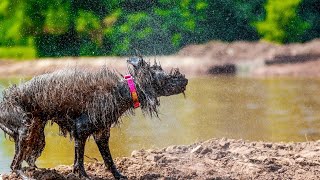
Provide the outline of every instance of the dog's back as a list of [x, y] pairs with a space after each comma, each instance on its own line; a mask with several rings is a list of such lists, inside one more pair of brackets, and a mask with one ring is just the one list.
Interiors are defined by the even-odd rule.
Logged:
[[35, 111], [44, 112], [49, 116], [57, 113], [58, 110], [62, 114], [69, 112], [75, 113], [83, 110], [94, 97], [101, 93], [105, 94], [111, 91], [119, 79], [117, 75], [105, 69], [96, 72], [74, 69], [66, 69], [47, 74], [42, 75], [35, 77], [29, 81], [18, 86], [12, 87], [5, 91], [4, 96], [4, 101], [15, 102], [24, 108], [26, 111], [36, 113]]
[[[91, 71], [73, 68], [74, 69], [65, 69], [37, 76], [26, 82], [19, 85], [14, 85], [4, 90], [2, 100], [0, 103], [0, 127], [4, 132], [12, 137], [14, 137], [18, 128], [24, 125], [22, 121], [29, 118], [23, 116], [37, 117], [45, 121], [50, 120], [54, 120], [58, 123], [69, 123], [65, 120], [75, 117], [78, 117], [85, 111], [89, 112], [90, 108], [97, 110], [96, 104], [103, 104], [103, 101], [108, 101], [108, 93], [110, 93], [120, 79], [118, 75], [115, 73], [103, 68], [98, 71]], [[65, 126], [71, 126], [70, 123]], [[61, 128], [64, 128], [62, 124]]]

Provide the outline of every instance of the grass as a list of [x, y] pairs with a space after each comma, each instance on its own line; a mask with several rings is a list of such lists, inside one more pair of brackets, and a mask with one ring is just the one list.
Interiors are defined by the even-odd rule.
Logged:
[[36, 50], [34, 47], [22, 46], [15, 46], [13, 47], [0, 47], [0, 60], [3, 59], [23, 60], [28, 60], [37, 58], [36, 57]]

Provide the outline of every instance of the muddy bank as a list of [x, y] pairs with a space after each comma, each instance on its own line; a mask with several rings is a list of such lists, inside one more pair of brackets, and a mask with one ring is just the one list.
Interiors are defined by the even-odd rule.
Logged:
[[318, 48], [320, 45], [320, 39], [316, 39], [312, 41], [304, 43], [298, 43], [283, 45], [279, 45], [266, 42], [249, 42], [241, 41], [229, 43], [217, 42], [213, 41], [205, 44], [197, 45], [190, 45], [182, 49], [178, 54], [179, 56], [186, 57], [191, 57], [201, 59], [209, 60], [213, 63], [209, 67], [208, 73], [219, 74], [215, 72], [222, 72], [222, 74], [234, 74], [234, 71], [229, 69], [236, 69], [237, 74], [242, 74], [252, 76], [289, 76], [312, 77], [320, 77], [320, 49]]
[[[118, 158], [116, 161], [118, 168], [130, 179], [264, 179], [320, 179], [320, 141], [305, 142], [299, 143], [281, 143], [251, 142], [242, 140], [222, 139], [212, 139], [207, 141], [188, 145], [170, 146], [166, 148], [146, 150], [133, 151], [131, 157]], [[27, 176], [37, 179], [78, 179], [72, 172], [72, 166], [59, 166], [52, 169], [42, 169], [34, 170], [30, 169], [24, 170]], [[86, 169], [89, 175], [93, 179], [112, 179], [112, 175], [105, 171], [104, 165], [100, 162], [93, 162], [86, 164]], [[18, 177], [14, 174], [9, 175], [3, 175], [3, 179], [14, 179]]]
[[[306, 43], [298, 44], [278, 45], [265, 42], [247, 42], [241, 41], [229, 43], [214, 41], [199, 45], [190, 45], [184, 48], [175, 55], [168, 56], [146, 57], [145, 59], [152, 61], [155, 59], [159, 60], [164, 68], [168, 69], [172, 67], [178, 67], [189, 76], [215, 75], [224, 74], [254, 76], [290, 76], [313, 77], [320, 77], [320, 48], [320, 40], [317, 39]], [[56, 59], [52, 58], [34, 60], [34, 61], [15, 62], [4, 60], [0, 61], [0, 77], [15, 76], [31, 76], [48, 72], [67, 67], [75, 67], [98, 68], [104, 65], [122, 72], [126, 72], [126, 57], [82, 57], [80, 58], [70, 57]]]

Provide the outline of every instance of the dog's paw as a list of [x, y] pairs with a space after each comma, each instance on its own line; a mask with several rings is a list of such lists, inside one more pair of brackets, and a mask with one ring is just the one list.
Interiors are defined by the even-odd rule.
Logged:
[[119, 176], [115, 176], [115, 179], [120, 180], [124, 180], [128, 179], [127, 176], [122, 175], [120, 174]]

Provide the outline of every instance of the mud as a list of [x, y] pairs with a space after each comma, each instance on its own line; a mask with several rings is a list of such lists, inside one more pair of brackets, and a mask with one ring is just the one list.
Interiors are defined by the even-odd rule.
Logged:
[[[302, 179], [306, 180], [313, 179], [320, 179], [320, 140], [318, 141], [295, 143], [281, 143], [253, 142], [241, 140], [225, 139], [213, 139], [206, 141], [197, 143], [190, 145], [177, 145], [159, 149], [154, 149], [133, 151], [130, 157], [125, 157], [116, 159], [116, 164], [123, 174], [127, 175], [129, 179], [264, 179]], [[36, 179], [80, 179], [72, 173], [72, 166], [59, 166], [51, 169], [25, 169], [25, 174], [30, 177]], [[105, 170], [103, 163], [99, 162], [86, 163], [86, 169], [90, 177], [95, 180], [108, 179], [113, 179], [111, 173]], [[18, 179], [17, 175], [13, 173], [9, 175], [3, 175], [3, 179]]]

